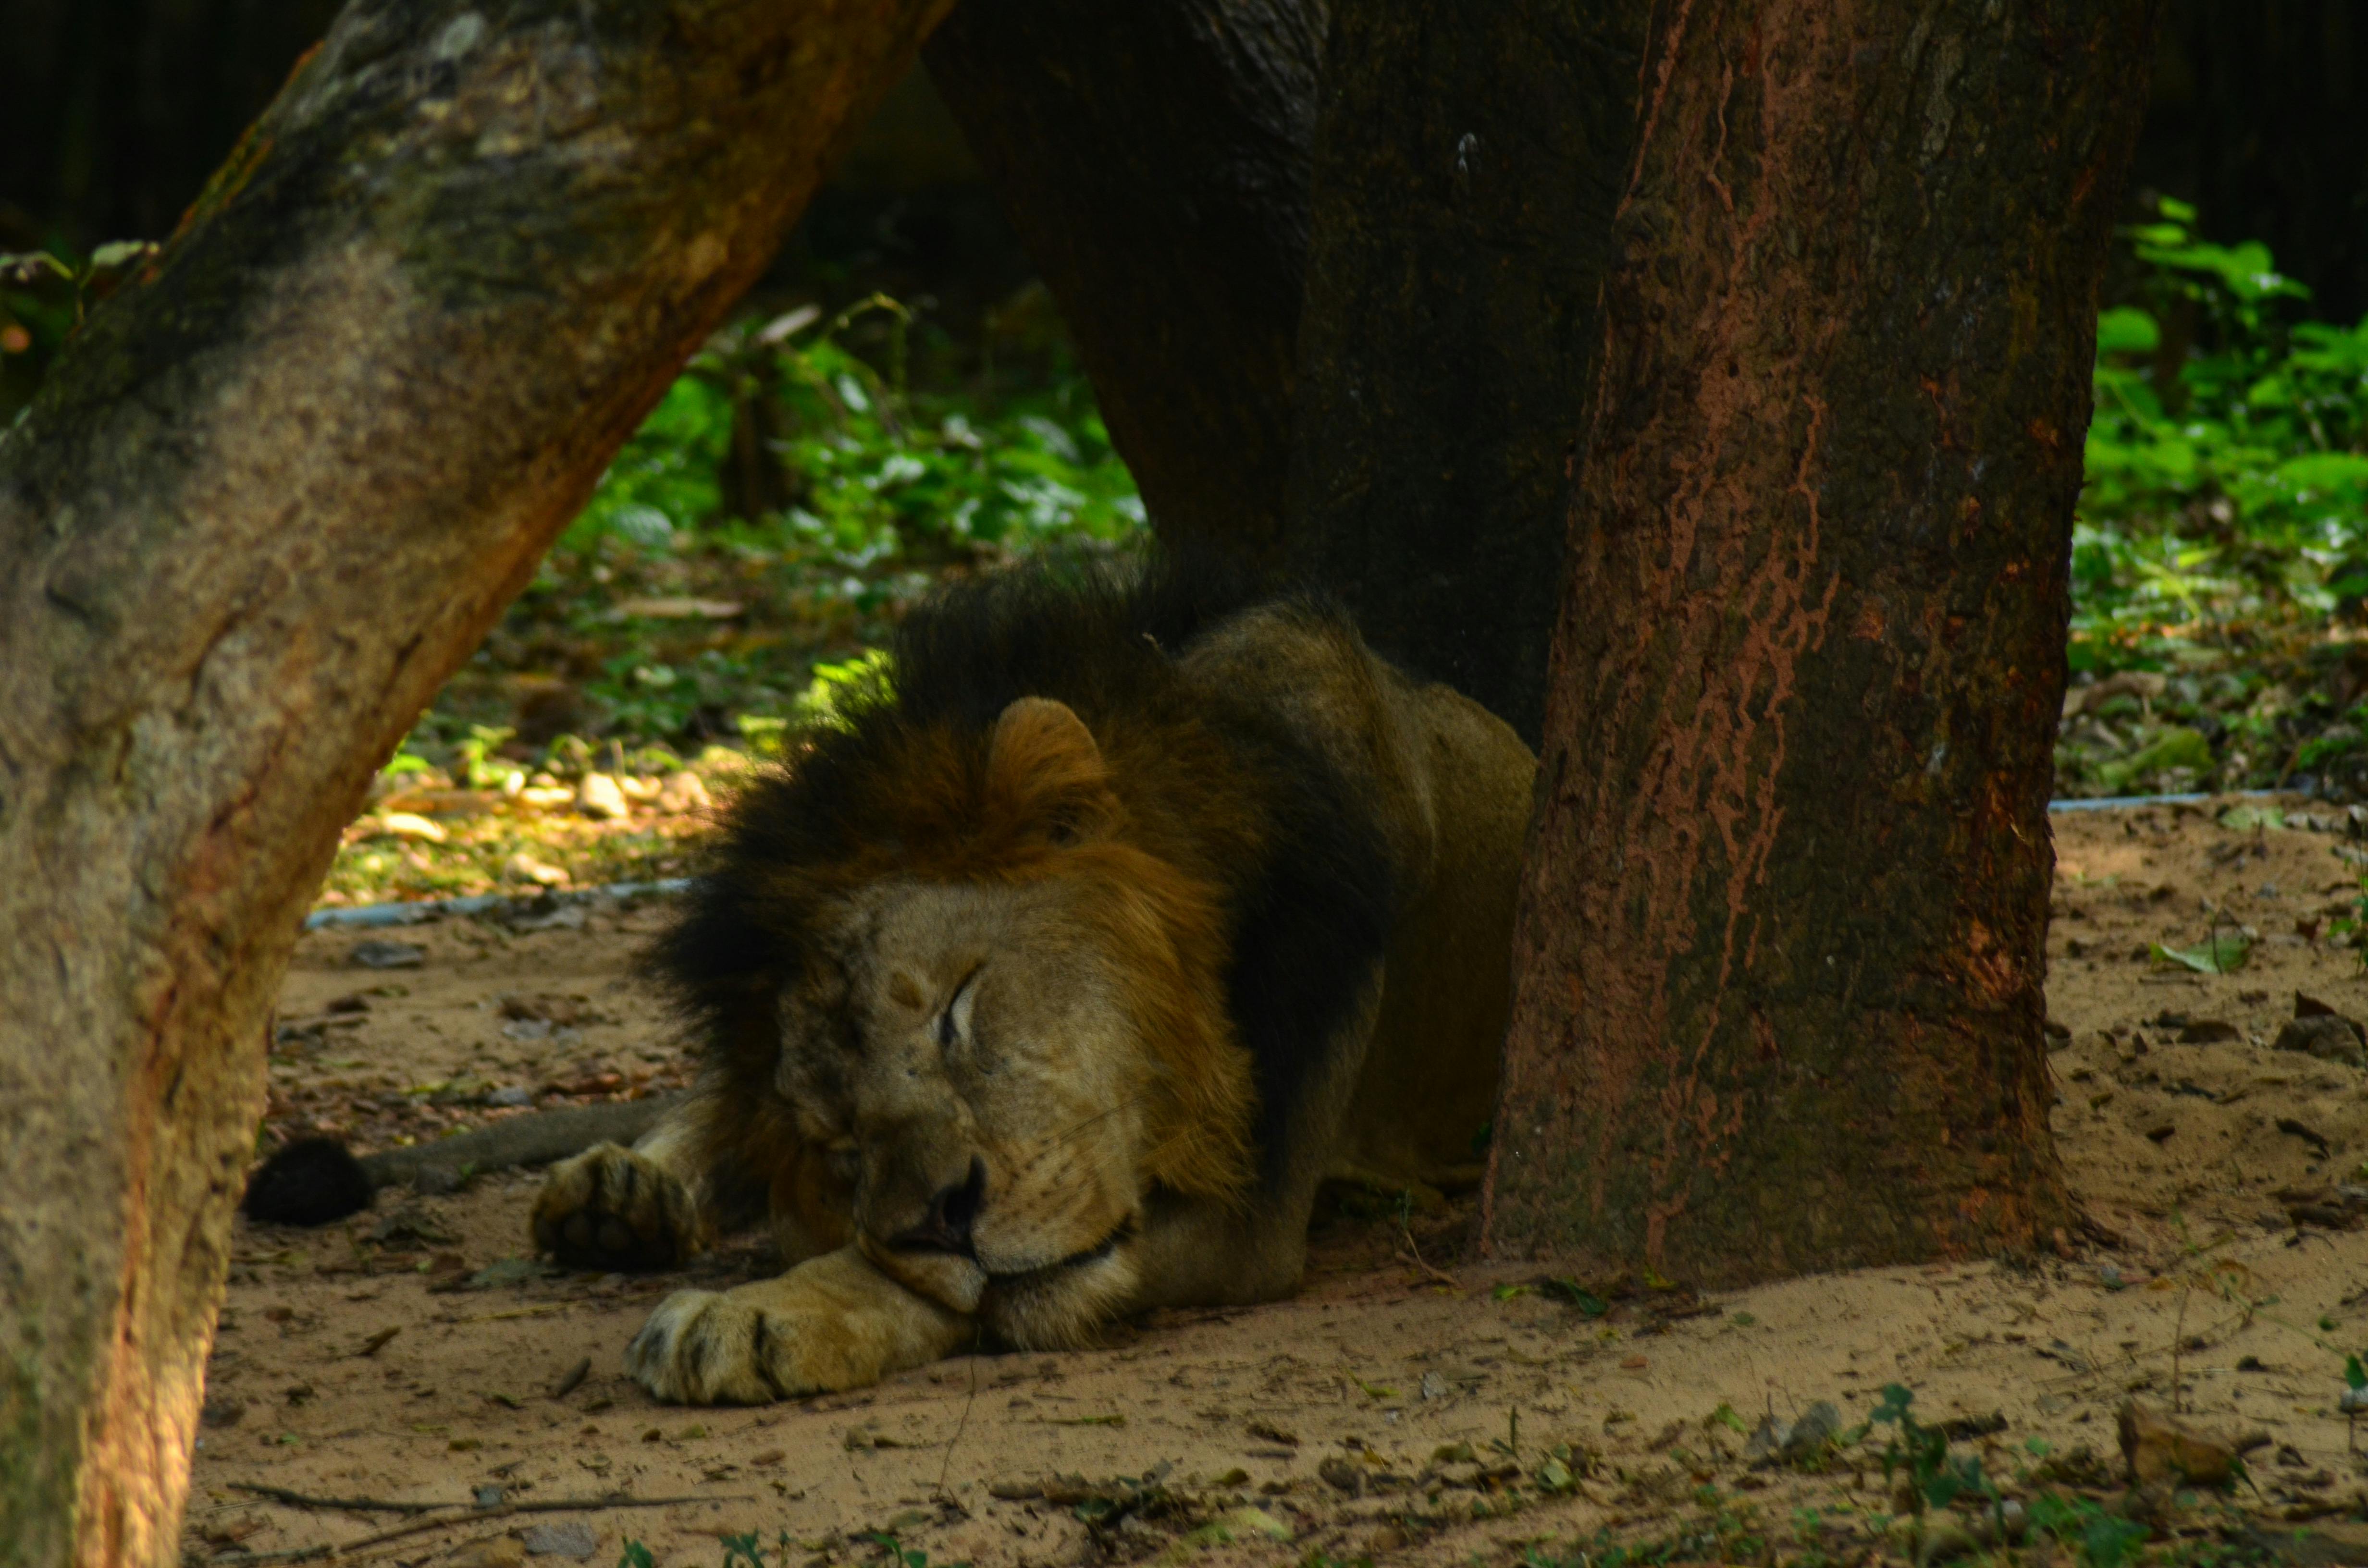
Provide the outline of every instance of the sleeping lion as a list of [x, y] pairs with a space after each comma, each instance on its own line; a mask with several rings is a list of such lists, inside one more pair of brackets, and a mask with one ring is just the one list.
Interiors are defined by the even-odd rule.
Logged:
[[768, 1220], [792, 1267], [763, 1282], [666, 1298], [629, 1346], [628, 1368], [659, 1399], [754, 1403], [856, 1386], [972, 1346], [1069, 1347], [1113, 1318], [1155, 1307], [1271, 1301], [1297, 1287], [1316, 1184], [1332, 1176], [1395, 1187], [1466, 1182], [1493, 1101], [1508, 1005], [1509, 930], [1534, 760], [1508, 727], [1447, 687], [1415, 682], [1370, 652], [1339, 608], [1315, 597], [1255, 600], [1182, 568], [1015, 572], [952, 590], [913, 612], [894, 642], [889, 680], [840, 704], [840, 721], [736, 801], [712, 869], [661, 944], [656, 961], [704, 1046], [700, 1087], [635, 1146], [598, 1145], [551, 1170], [531, 1217], [535, 1243], [567, 1264], [604, 1269], [664, 1267], [752, 1220]]

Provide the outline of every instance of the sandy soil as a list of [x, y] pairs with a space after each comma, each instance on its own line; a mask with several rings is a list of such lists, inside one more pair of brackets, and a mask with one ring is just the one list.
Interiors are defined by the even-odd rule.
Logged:
[[[215, 1561], [371, 1537], [406, 1516], [278, 1503], [240, 1483], [337, 1498], [531, 1505], [621, 1494], [656, 1505], [451, 1520], [357, 1553], [396, 1562], [509, 1563], [583, 1526], [602, 1564], [637, 1540], [663, 1564], [718, 1563], [725, 1538], [756, 1532], [768, 1562], [881, 1562], [880, 1531], [941, 1565], [1237, 1558], [1506, 1562], [1532, 1544], [1558, 1557], [1596, 1538], [1691, 1541], [1680, 1558], [1755, 1560], [1753, 1540], [1860, 1561], [1891, 1511], [1872, 1438], [1820, 1474], [1747, 1466], [1737, 1429], [1828, 1399], [1854, 1425], [1895, 1381], [1913, 1390], [1919, 1415], [1997, 1427], [1959, 1446], [2010, 1476], [2046, 1444], [2062, 1477], [2114, 1496], [2081, 1450], [2118, 1465], [2113, 1415], [2124, 1398], [2182, 1399], [2204, 1428], [2265, 1436], [2244, 1506], [2295, 1562], [2368, 1562], [2362, 1478], [2338, 1414], [2344, 1349], [2368, 1347], [2368, 1232], [2342, 1229], [2343, 1193], [2368, 1156], [2368, 1072], [2272, 1045], [2301, 992], [2353, 1018], [2368, 1017], [2368, 982], [2356, 953], [2323, 939], [2360, 888], [2341, 820], [2233, 832], [2200, 810], [2061, 815], [2050, 989], [2058, 1144], [2092, 1224], [2051, 1257], [1814, 1278], [1702, 1302], [1646, 1290], [1594, 1317], [1534, 1288], [1538, 1271], [1460, 1262], [1461, 1211], [1418, 1215], [1407, 1233], [1384, 1204], [1349, 1202], [1320, 1227], [1309, 1286], [1297, 1300], [1257, 1310], [1157, 1316], [1085, 1353], [960, 1358], [859, 1393], [755, 1411], [659, 1407], [620, 1373], [621, 1348], [657, 1298], [687, 1282], [728, 1286], [773, 1266], [753, 1241], [665, 1278], [564, 1276], [532, 1262], [523, 1229], [536, 1178], [501, 1176], [444, 1199], [382, 1193], [377, 1210], [320, 1232], [243, 1227], [211, 1373], [189, 1517], [191, 1555]], [[306, 937], [289, 980], [272, 1073], [274, 1125], [336, 1128], [367, 1148], [482, 1121], [505, 1101], [632, 1096], [680, 1081], [682, 1062], [629, 960], [657, 913], [613, 907], [534, 930], [475, 922]], [[2195, 944], [2216, 922], [2259, 933], [2248, 964], [2229, 976], [2181, 972], [2144, 957], [2146, 943]], [[353, 963], [362, 939], [415, 943], [417, 967], [381, 971]], [[2255, 1528], [2201, 1506], [2171, 1517], [2164, 1537]], [[1574, 1477], [1535, 1479], [1558, 1445]]]

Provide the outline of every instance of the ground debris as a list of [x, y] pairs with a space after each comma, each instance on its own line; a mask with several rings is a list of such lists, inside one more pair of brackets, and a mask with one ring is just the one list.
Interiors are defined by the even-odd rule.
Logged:
[[2117, 1415], [2120, 1443], [2131, 1482], [2141, 1488], [2165, 1482], [2197, 1486], [2226, 1486], [2233, 1481], [2241, 1467], [2235, 1446], [2226, 1439], [2202, 1432], [2135, 1399], [2125, 1402]]

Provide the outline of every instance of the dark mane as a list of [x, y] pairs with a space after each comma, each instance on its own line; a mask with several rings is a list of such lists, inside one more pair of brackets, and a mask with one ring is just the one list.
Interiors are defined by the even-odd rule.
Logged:
[[1177, 660], [1212, 629], [1261, 604], [1319, 621], [1346, 623], [1338, 606], [1313, 595], [1278, 594], [1251, 575], [1208, 560], [1161, 558], [1142, 568], [1072, 559], [1029, 566], [955, 585], [914, 608], [891, 641], [888, 680], [841, 702], [842, 725], [815, 732], [792, 766], [770, 768], [735, 800], [712, 851], [712, 866], [654, 949], [653, 965], [738, 1097], [769, 1092], [773, 999], [799, 972], [799, 931], [810, 912], [783, 906], [784, 870], [822, 869], [896, 839], [894, 819], [916, 734], [948, 731], [982, 759], [992, 726], [1011, 701], [1034, 695], [1067, 703], [1099, 737], [1114, 723], [1212, 738], [1262, 825], [1256, 852], [1213, 867], [1235, 932], [1227, 999], [1236, 1037], [1250, 1053], [1260, 1105], [1255, 1133], [1269, 1176], [1278, 1172], [1282, 1134], [1331, 1034], [1345, 1021], [1383, 956], [1395, 911], [1390, 861], [1366, 791], [1255, 699], [1196, 689], [1180, 676]]

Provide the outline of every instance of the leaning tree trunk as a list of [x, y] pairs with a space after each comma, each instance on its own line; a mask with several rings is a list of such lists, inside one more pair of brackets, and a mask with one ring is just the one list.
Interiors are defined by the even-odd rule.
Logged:
[[1698, 1], [1656, 16], [1635, 172], [1620, 205], [1600, 382], [1592, 397], [1554, 643], [1540, 793], [1515, 944], [1516, 1003], [1482, 1226], [1496, 1254], [1554, 1253], [1716, 1282], [2044, 1244], [2068, 1209], [2046, 1121], [2051, 1092], [2042, 1043], [2051, 742], [2063, 686], [2069, 530], [2088, 420], [2096, 289], [2142, 99], [2153, 0]]
[[927, 47], [927, 64], [1075, 338], [1115, 448], [1131, 468], [1156, 528], [1169, 537], [1217, 541], [1256, 561], [1279, 560], [1292, 430], [1292, 368], [1306, 246], [1308, 155], [1324, 22], [1322, 0], [966, 0]]
[[1571, 448], [1599, 335], [1594, 319], [1614, 206], [1630, 163], [1643, 6], [1521, 0], [1335, 0], [1314, 152], [1312, 242], [1301, 339], [1288, 552], [1295, 570], [1346, 597], [1370, 641], [1410, 668], [1458, 687], [1537, 742], [1562, 561]]
[[768, 256], [808, 194], [835, 131], [896, 76], [947, 0], [752, 6], [723, 0], [536, 0], [481, 10], [461, 0], [357, 0], [283, 91], [154, 267], [98, 310], [0, 450], [0, 1562], [169, 1563], [231, 1221], [263, 1096], [264, 1024], [302, 910], [373, 770], [585, 499], [609, 456]]

